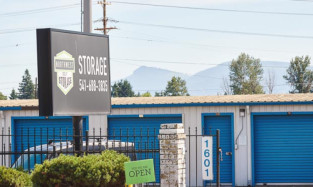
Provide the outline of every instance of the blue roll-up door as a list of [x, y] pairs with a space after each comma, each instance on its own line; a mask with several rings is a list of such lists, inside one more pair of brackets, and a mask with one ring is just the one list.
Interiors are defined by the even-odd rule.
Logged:
[[[152, 115], [142, 117], [134, 116], [130, 117], [124, 116], [109, 116], [108, 121], [108, 133], [110, 139], [115, 139], [120, 140], [126, 142], [134, 142], [136, 150], [145, 149], [159, 149], [159, 142], [157, 136], [159, 133], [160, 125], [166, 123], [182, 123], [182, 119], [181, 115], [163, 115], [165, 116], [159, 115], [158, 116]], [[155, 152], [151, 153], [141, 153], [137, 154], [137, 160], [152, 158], [154, 159], [155, 171], [156, 177], [156, 181], [159, 182], [160, 180], [160, 172], [159, 165], [160, 167], [159, 158], [159, 153]]]
[[253, 118], [254, 154], [254, 183], [313, 183], [313, 115], [296, 114], [288, 115], [277, 115], [273, 114], [271, 115], [254, 115]]
[[[12, 149], [19, 152], [32, 147], [42, 144], [46, 144], [50, 140], [55, 140], [55, 142], [61, 141], [72, 140], [73, 131], [72, 124], [72, 117], [50, 117], [48, 120], [43, 117], [22, 117], [20, 118], [12, 118], [14, 124], [13, 129], [12, 145]], [[83, 117], [83, 133], [84, 135], [87, 127], [87, 117]], [[12, 163], [15, 163], [13, 158]]]
[[[216, 130], [219, 129], [220, 131], [220, 145], [222, 149], [222, 155], [223, 161], [220, 162], [220, 182], [223, 183], [233, 183], [233, 169], [232, 162], [233, 164], [232, 154], [233, 156], [232, 149], [232, 136], [233, 138], [232, 129], [232, 115], [222, 115], [222, 114], [218, 116], [204, 116], [204, 135], [216, 134]], [[216, 137], [214, 137], [213, 140], [213, 172], [214, 180], [211, 182], [215, 183], [216, 181]], [[209, 182], [208, 180], [207, 183]]]

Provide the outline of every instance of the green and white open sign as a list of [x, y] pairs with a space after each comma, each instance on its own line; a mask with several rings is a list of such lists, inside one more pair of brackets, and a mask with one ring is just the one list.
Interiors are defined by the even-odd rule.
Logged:
[[144, 160], [128, 162], [125, 162], [124, 165], [125, 170], [126, 182], [127, 185], [132, 184], [137, 184], [151, 182], [155, 182], [155, 175], [153, 159], [148, 159]]

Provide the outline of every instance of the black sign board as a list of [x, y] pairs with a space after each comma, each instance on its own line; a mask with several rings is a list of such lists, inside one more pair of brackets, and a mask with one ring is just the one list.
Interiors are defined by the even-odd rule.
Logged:
[[111, 107], [111, 93], [110, 74], [109, 51], [109, 40], [108, 36], [96, 34], [84, 33], [61, 30], [53, 29], [37, 29], [37, 50], [38, 72], [39, 106], [39, 114], [42, 116], [55, 116], [62, 115], [79, 116], [93, 114], [106, 114], [110, 113]]

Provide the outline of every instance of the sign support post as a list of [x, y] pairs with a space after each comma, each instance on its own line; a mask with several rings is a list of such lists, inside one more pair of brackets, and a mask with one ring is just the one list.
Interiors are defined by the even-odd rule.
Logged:
[[[72, 116], [73, 132], [74, 132], [73, 136], [74, 144], [74, 151], [79, 153], [77, 154], [79, 157], [82, 151], [82, 137], [83, 133], [82, 132], [83, 130], [82, 125], [83, 121], [82, 116]], [[92, 24], [91, 11], [92, 6], [91, 5], [91, 0], [84, 0], [84, 32], [91, 33]], [[86, 146], [87, 148], [87, 145]]]
[[79, 153], [77, 154], [79, 157], [82, 151], [82, 122], [83, 124], [82, 116], [73, 116], [72, 119], [73, 129], [74, 135], [73, 133], [74, 147], [74, 151]]
[[221, 152], [220, 143], [220, 131], [218, 128], [216, 131], [216, 156], [217, 154], [216, 159], [216, 186], [219, 187], [220, 187], [220, 150]]

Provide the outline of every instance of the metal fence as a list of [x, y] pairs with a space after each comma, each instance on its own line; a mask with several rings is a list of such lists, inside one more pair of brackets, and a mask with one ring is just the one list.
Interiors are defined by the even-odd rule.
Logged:
[[[187, 186], [220, 186], [220, 168], [221, 154], [222, 148], [220, 145], [220, 130], [207, 129], [208, 134], [204, 134], [205, 129], [198, 130], [198, 127], [192, 128], [189, 127], [186, 133], [186, 147], [188, 151], [186, 151], [186, 168], [189, 168], [186, 172]], [[201, 143], [201, 139], [206, 136], [212, 136], [215, 146], [213, 146], [213, 152], [214, 166], [213, 164], [214, 170], [214, 180], [210, 181], [206, 181], [202, 180], [202, 173], [198, 171], [200, 171], [202, 166]]]
[[14, 130], [14, 134], [10, 128], [6, 130], [2, 127], [0, 135], [0, 139], [1, 143], [0, 148], [0, 165], [8, 167], [23, 169], [30, 172], [34, 169], [35, 164], [40, 164], [47, 160], [54, 158], [61, 154], [68, 155], [98, 154], [105, 150], [114, 150], [129, 156], [132, 161], [137, 160], [150, 159], [154, 159], [155, 172], [156, 176], [156, 182], [148, 185], [157, 185], [160, 180], [160, 172], [159, 165], [160, 163], [158, 133], [158, 129], [109, 129], [105, 131], [102, 129], [93, 129], [90, 131], [81, 132], [82, 136], [78, 136], [81, 138], [82, 149], [80, 151], [76, 151], [73, 139], [77, 139], [77, 136], [73, 136], [73, 130], [65, 128], [23, 128], [18, 130]]
[[[30, 172], [34, 169], [35, 164], [40, 164], [47, 160], [54, 158], [61, 154], [70, 155], [98, 154], [105, 150], [114, 150], [129, 156], [131, 160], [153, 159], [154, 163], [156, 178], [156, 182], [146, 185], [159, 185], [160, 181], [160, 150], [158, 137], [159, 129], [139, 128], [133, 129], [129, 128], [113, 129], [115, 128], [105, 129], [93, 129], [89, 131], [81, 131], [82, 151], [75, 151], [75, 147], [73, 139], [77, 138], [73, 133], [73, 128], [27, 128], [15, 129], [13, 134], [11, 129], [5, 130], [3, 127], [0, 133], [0, 164], [7, 167], [22, 168]], [[202, 131], [195, 128], [189, 127], [186, 132], [186, 172], [187, 186], [208, 186], [215, 185], [219, 186], [219, 164], [221, 148], [219, 144], [218, 132], [214, 130], [209, 130], [209, 134], [203, 135]], [[215, 160], [215, 176], [214, 181], [201, 181], [200, 165], [201, 161], [201, 138], [204, 136], [213, 136], [215, 147], [213, 147]]]

